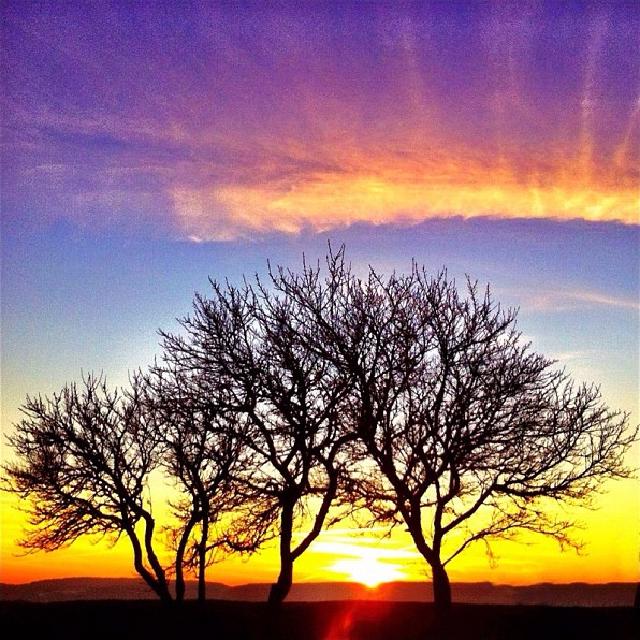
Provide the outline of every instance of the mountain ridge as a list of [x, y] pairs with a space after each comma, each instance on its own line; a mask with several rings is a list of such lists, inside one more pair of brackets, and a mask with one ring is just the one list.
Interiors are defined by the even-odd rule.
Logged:
[[[636, 588], [636, 583], [614, 582], [596, 584], [577, 582], [559, 584], [545, 582], [528, 585], [516, 585], [494, 584], [488, 581], [480, 582], [461, 582], [452, 584], [453, 599], [457, 602], [483, 604], [577, 606], [632, 606]], [[135, 600], [156, 599], [155, 595], [142, 580], [134, 578], [62, 578], [35, 581], [21, 584], [0, 583], [0, 601], [54, 602], [80, 600]], [[308, 582], [293, 584], [288, 601], [372, 600], [415, 602], [428, 602], [432, 600], [431, 582], [396, 582], [384, 583], [374, 588], [353, 582]], [[220, 582], [208, 582], [207, 587], [207, 598], [211, 600], [264, 601], [270, 588], [270, 583], [253, 583], [230, 586]], [[195, 598], [197, 585], [196, 581], [187, 581], [187, 598]]]

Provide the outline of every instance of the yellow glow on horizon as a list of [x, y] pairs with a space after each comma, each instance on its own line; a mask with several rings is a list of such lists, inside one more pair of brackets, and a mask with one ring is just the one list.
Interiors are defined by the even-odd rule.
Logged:
[[346, 578], [365, 585], [370, 588], [376, 587], [383, 583], [404, 580], [408, 577], [403, 571], [393, 565], [382, 562], [369, 552], [362, 552], [361, 557], [356, 559], [345, 559], [339, 560], [329, 567], [332, 571], [339, 573], [344, 574]]
[[[490, 564], [482, 544], [472, 545], [448, 566], [451, 582], [491, 582], [499, 584], [525, 585], [542, 582], [569, 583], [637, 582], [640, 578], [639, 555], [640, 478], [605, 482], [603, 494], [596, 498], [593, 510], [557, 506], [562, 517], [583, 523], [583, 529], [576, 531], [576, 537], [586, 544], [580, 555], [572, 550], [561, 551], [556, 542], [540, 535], [523, 534], [518, 541], [495, 541], [492, 546], [496, 562]], [[321, 533], [311, 546], [294, 564], [294, 583], [312, 582], [355, 581], [367, 584], [367, 568], [371, 573], [371, 581], [429, 581], [431, 577], [427, 564], [417, 551], [408, 533], [399, 526], [388, 536], [385, 528], [359, 529], [346, 521]], [[27, 520], [26, 506], [13, 496], [0, 491], [0, 582], [17, 583], [68, 577], [138, 577], [133, 568], [132, 551], [124, 535], [113, 547], [106, 538], [101, 540], [83, 538], [68, 548], [48, 553], [40, 552], [26, 555], [15, 543], [22, 536]], [[274, 582], [278, 569], [278, 541], [272, 541], [256, 554], [246, 557], [233, 555], [208, 568], [207, 580], [231, 585]], [[171, 563], [171, 554], [164, 544], [162, 526], [169, 523], [165, 501], [171, 493], [162, 474], [156, 474], [151, 489], [157, 523], [156, 548], [165, 567]], [[629, 467], [640, 468], [640, 442], [627, 454]], [[637, 397], [616, 397], [616, 406], [635, 408]], [[634, 408], [629, 424], [638, 424], [638, 413]], [[8, 462], [10, 451], [6, 447], [2, 449], [3, 462]], [[305, 532], [300, 532], [294, 542]]]
[[[637, 515], [640, 511], [640, 495], [638, 479], [609, 483], [608, 492], [598, 501], [596, 510], [579, 509], [569, 513], [585, 524], [577, 536], [587, 544], [581, 554], [568, 550], [562, 553], [554, 541], [539, 536], [523, 534], [520, 542], [497, 541], [492, 545], [497, 563], [490, 565], [482, 544], [472, 546], [448, 566], [452, 582], [473, 582], [488, 581], [500, 584], [526, 585], [541, 582], [569, 583], [635, 582], [640, 578], [637, 561], [640, 545], [637, 527]], [[309, 550], [295, 562], [294, 583], [334, 581], [356, 581], [365, 584], [390, 581], [430, 581], [430, 575], [427, 565], [415, 549], [407, 533], [398, 529], [387, 537], [382, 537], [383, 529], [361, 531], [356, 528], [336, 528], [323, 532]], [[80, 540], [69, 548], [54, 552], [21, 555], [15, 543], [25, 524], [25, 513], [18, 509], [19, 503], [13, 496], [1, 495], [0, 502], [2, 512], [0, 582], [16, 583], [64, 577], [136, 577], [128, 541], [122, 538], [113, 548], [105, 541]], [[207, 574], [208, 581], [230, 584], [269, 583], [275, 580], [278, 568], [278, 545], [273, 542], [258, 553], [248, 558], [233, 556], [211, 566]], [[162, 561], [169, 565], [172, 556], [162, 547], [162, 537], [159, 532], [157, 539]]]

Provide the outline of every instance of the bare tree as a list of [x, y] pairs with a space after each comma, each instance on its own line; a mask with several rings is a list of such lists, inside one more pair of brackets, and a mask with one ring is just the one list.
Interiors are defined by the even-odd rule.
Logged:
[[[8, 439], [19, 461], [4, 467], [6, 477], [5, 488], [30, 501], [31, 529], [21, 544], [25, 549], [50, 551], [69, 545], [82, 535], [108, 535], [116, 539], [125, 533], [133, 548], [135, 569], [163, 601], [172, 601], [167, 574], [169, 568], [175, 575], [175, 601], [185, 600], [185, 568], [194, 569], [198, 578], [198, 600], [206, 598], [206, 568], [216, 553], [255, 551], [264, 536], [260, 529], [245, 529], [248, 496], [231, 482], [236, 468], [248, 469], [252, 455], [246, 448], [235, 414], [225, 413], [193, 389], [197, 382], [166, 369], [156, 367], [151, 374], [135, 374], [128, 391], [111, 391], [102, 377], [88, 376], [80, 389], [73, 383], [50, 398], [27, 398], [23, 411], [27, 417], [16, 426], [16, 434]], [[172, 567], [163, 567], [154, 548], [154, 539], [158, 529], [147, 491], [151, 474], [162, 470], [179, 491], [179, 497], [171, 502], [174, 520], [162, 527], [173, 535], [175, 556]]]
[[206, 569], [218, 553], [230, 550], [248, 552], [256, 549], [262, 537], [253, 530], [248, 532], [238, 531], [234, 523], [242, 512], [246, 497], [232, 479], [237, 470], [251, 467], [251, 455], [244, 443], [243, 425], [238, 423], [237, 414], [221, 409], [218, 395], [211, 393], [202, 393], [198, 378], [179, 373], [167, 366], [155, 366], [145, 378], [145, 401], [155, 419], [156, 432], [162, 443], [161, 463], [169, 480], [178, 488], [180, 497], [171, 502], [176, 524], [168, 527], [175, 549], [175, 596], [177, 601], [183, 601], [185, 594], [185, 569], [194, 569], [198, 580], [198, 601], [203, 602], [206, 597]]
[[17, 455], [18, 462], [5, 465], [5, 488], [28, 501], [31, 527], [21, 545], [29, 551], [50, 551], [67, 546], [83, 535], [109, 536], [116, 539], [124, 534], [129, 539], [133, 552], [135, 570], [165, 603], [172, 600], [164, 569], [153, 546], [156, 524], [146, 492], [150, 474], [158, 467], [160, 450], [153, 423], [149, 419], [136, 381], [128, 392], [111, 391], [103, 378], [89, 375], [80, 388], [75, 384], [68, 385], [51, 397], [28, 398], [22, 408], [25, 418], [16, 425], [16, 432], [7, 439]]
[[570, 535], [571, 522], [554, 516], [552, 505], [559, 501], [585, 504], [607, 478], [627, 476], [622, 456], [637, 437], [637, 430], [628, 429], [628, 415], [607, 409], [596, 386], [575, 386], [564, 372], [555, 370], [553, 362], [531, 351], [516, 329], [516, 312], [503, 311], [492, 301], [488, 288], [483, 294], [469, 281], [463, 297], [443, 271], [432, 279], [416, 266], [409, 275], [383, 279], [370, 269], [364, 281], [353, 277], [341, 251], [327, 259], [327, 277], [321, 281], [318, 269], [304, 269], [303, 275], [283, 274], [279, 285], [294, 302], [309, 345], [354, 384], [349, 422], [371, 464], [363, 462], [351, 478], [351, 497], [378, 521], [404, 525], [432, 571], [435, 603], [441, 611], [448, 608], [452, 599], [446, 565], [474, 542], [512, 536], [523, 529], [554, 536], [561, 544], [576, 544]]
[[[213, 284], [213, 298], [196, 297], [193, 315], [182, 322], [186, 336], [164, 334], [165, 359], [175, 367], [194, 374], [216, 386], [218, 397], [223, 388], [229, 408], [246, 417], [248, 429], [243, 435], [245, 444], [254, 456], [252, 465], [235, 473], [235, 481], [259, 507], [248, 511], [245, 527], [263, 532], [275, 529], [279, 537], [280, 572], [270, 592], [269, 601], [276, 604], [285, 599], [292, 584], [294, 562], [306, 551], [328, 521], [329, 510], [339, 489], [342, 470], [346, 462], [342, 447], [351, 437], [340, 429], [341, 407], [347, 395], [348, 385], [331, 363], [307, 348], [300, 338], [302, 332], [296, 310], [285, 297], [274, 296], [258, 282], [240, 289]], [[294, 542], [295, 531], [300, 531], [299, 539]]]
[[339, 506], [362, 509], [376, 522], [404, 525], [433, 573], [434, 600], [441, 611], [452, 603], [447, 565], [473, 543], [511, 537], [523, 530], [550, 535], [564, 545], [576, 545], [570, 520], [554, 515], [556, 502], [586, 504], [602, 487], [603, 479], [628, 476], [623, 456], [638, 436], [624, 413], [607, 408], [597, 386], [577, 385], [552, 361], [532, 351], [516, 329], [516, 312], [502, 309], [470, 280], [462, 294], [444, 271], [431, 278], [415, 265], [410, 273], [383, 278], [370, 268], [364, 279], [355, 277], [340, 251], [328, 256], [326, 273], [305, 263], [300, 272], [271, 269], [267, 287], [257, 280], [240, 288], [212, 283], [212, 297], [196, 296], [193, 314], [182, 321], [183, 334], [162, 333], [163, 359], [147, 376], [134, 376], [130, 392], [111, 392], [101, 378], [87, 377], [81, 390], [70, 384], [51, 398], [26, 399], [25, 417], [10, 440], [19, 462], [4, 466], [9, 490], [31, 501], [32, 527], [23, 543], [26, 549], [57, 549], [86, 534], [127, 535], [133, 548], [135, 569], [164, 601], [172, 600], [165, 573], [152, 546], [156, 524], [144, 493], [151, 473], [162, 466], [182, 493], [175, 507], [176, 597], [183, 600], [185, 568], [196, 568], [200, 599], [205, 599], [205, 567], [222, 551], [252, 552], [273, 535], [279, 538], [280, 572], [268, 599], [279, 604], [291, 589], [294, 564], [325, 528], [344, 515]]

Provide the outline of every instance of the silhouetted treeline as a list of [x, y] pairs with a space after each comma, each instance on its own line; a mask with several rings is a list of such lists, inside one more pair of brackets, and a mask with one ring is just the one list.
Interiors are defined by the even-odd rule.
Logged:
[[[432, 277], [416, 264], [409, 274], [384, 277], [370, 268], [364, 278], [354, 275], [342, 251], [328, 255], [325, 266], [304, 264], [300, 272], [271, 268], [267, 280], [245, 281], [240, 287], [212, 282], [208, 296], [196, 295], [192, 313], [182, 320], [179, 333], [161, 332], [162, 355], [148, 370], [135, 373], [127, 390], [111, 390], [102, 377], [87, 376], [80, 385], [70, 384], [51, 397], [26, 398], [23, 419], [8, 440], [18, 460], [5, 466], [6, 488], [31, 503], [31, 527], [22, 543], [28, 549], [56, 550], [89, 533], [129, 538], [136, 570], [163, 601], [184, 599], [184, 572], [193, 572], [199, 580], [199, 598], [204, 601], [206, 567], [226, 553], [251, 553], [270, 539], [277, 539], [281, 567], [268, 599], [275, 605], [286, 598], [292, 583], [295, 563], [324, 529], [347, 516], [364, 525], [404, 526], [432, 571], [436, 607], [445, 611], [451, 603], [447, 564], [474, 542], [511, 537], [521, 529], [551, 535], [562, 545], [578, 545], [570, 535], [572, 523], [547, 506], [558, 502], [581, 503], [590, 498], [606, 479], [629, 475], [622, 458], [637, 435], [626, 414], [607, 408], [596, 385], [577, 385], [552, 361], [534, 352], [517, 331], [515, 310], [502, 310], [489, 293], [469, 280], [459, 289], [444, 270]], [[157, 550], [158, 526], [146, 491], [154, 473], [163, 473], [181, 496], [171, 503], [174, 518], [164, 526], [175, 557], [170, 568], [161, 564]], [[167, 570], [174, 576], [175, 588], [170, 590]]]

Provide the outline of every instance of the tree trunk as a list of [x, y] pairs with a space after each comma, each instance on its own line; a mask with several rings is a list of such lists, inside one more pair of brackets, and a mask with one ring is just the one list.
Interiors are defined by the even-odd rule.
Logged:
[[175, 601], [180, 603], [184, 601], [186, 588], [184, 576], [184, 557], [189, 538], [197, 519], [194, 512], [187, 522], [179, 540], [176, 552], [175, 567]]
[[450, 582], [445, 567], [438, 563], [432, 566], [432, 576], [433, 598], [436, 611], [439, 615], [448, 612], [451, 607], [452, 599]]
[[281, 519], [280, 545], [280, 572], [277, 581], [272, 585], [268, 599], [269, 604], [276, 606], [282, 603], [289, 593], [292, 584], [293, 564], [293, 560], [291, 552], [291, 547], [293, 523], [293, 510], [294, 502], [289, 503], [285, 503], [282, 508]]
[[158, 587], [158, 592], [163, 602], [173, 602], [167, 581], [165, 573], [153, 548], [153, 534], [155, 526], [155, 521], [148, 512], [143, 512], [142, 515], [145, 523], [144, 536], [144, 541], [147, 560], [155, 575]]
[[184, 549], [179, 548], [176, 555], [175, 570], [175, 599], [177, 603], [183, 603], [186, 589], [185, 585], [183, 565], [184, 553]]
[[[431, 568], [432, 574], [432, 582], [433, 600], [437, 616], [441, 616], [450, 610], [452, 601], [451, 588], [447, 572], [441, 561], [441, 527], [436, 519], [436, 531], [434, 535], [433, 546], [429, 546], [424, 538], [420, 521], [420, 511], [417, 507], [413, 513], [404, 516], [407, 523], [408, 529], [417, 548]], [[417, 513], [417, 517], [408, 517]]]
[[198, 602], [204, 603], [206, 599], [206, 561], [209, 521], [208, 514], [204, 513], [202, 521], [202, 533], [200, 543], [198, 562]]
[[147, 569], [144, 565], [142, 549], [141, 545], [137, 537], [133, 526], [127, 526], [126, 531], [131, 543], [134, 554], [134, 567], [138, 573], [149, 587], [155, 592], [163, 603], [167, 604], [172, 602], [172, 598], [166, 582], [158, 581]]
[[276, 606], [280, 605], [286, 598], [292, 586], [293, 562], [290, 557], [285, 560], [281, 559], [280, 573], [276, 582], [272, 585], [268, 600], [269, 604]]

